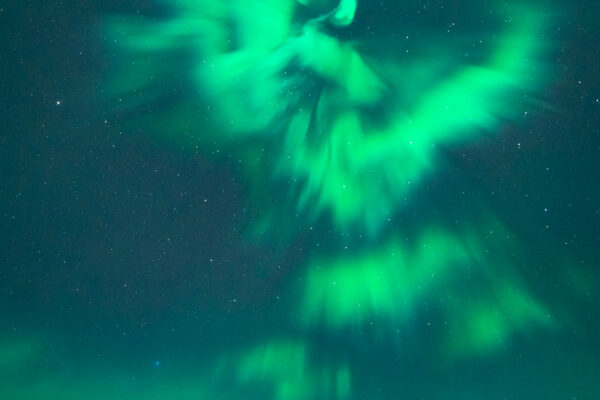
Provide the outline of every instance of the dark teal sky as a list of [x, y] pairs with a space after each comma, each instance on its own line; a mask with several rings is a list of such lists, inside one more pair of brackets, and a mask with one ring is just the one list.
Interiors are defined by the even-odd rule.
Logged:
[[[103, 15], [140, 12], [152, 19], [165, 13], [151, 1], [13, 1], [0, 6], [0, 249], [0, 352], [17, 347], [18, 341], [51, 343], [42, 361], [34, 358], [15, 367], [0, 356], [0, 387], [8, 382], [60, 382], [66, 375], [74, 385], [65, 397], [49, 383], [48, 397], [8, 388], [5, 393], [16, 398], [76, 398], [94, 386], [102, 399], [103, 388], [138, 375], [140, 383], [123, 383], [116, 397], [132, 392], [144, 398], [193, 398], [192, 391], [160, 389], [196, 379], [195, 366], [271, 336], [290, 335], [312, 341], [318, 359], [347, 359], [362, 376], [354, 394], [357, 399], [397, 398], [401, 393], [412, 399], [592, 399], [600, 396], [600, 326], [598, 281], [600, 273], [600, 39], [596, 21], [600, 6], [585, 0], [564, 7], [551, 33], [555, 48], [550, 58], [556, 79], [544, 90], [542, 105], [517, 123], [505, 125], [498, 136], [446, 151], [447, 167], [418, 194], [415, 204], [402, 216], [407, 231], [416, 230], [422, 220], [435, 219], [445, 222], [477, 213], [464, 204], [485, 202], [519, 238], [523, 252], [511, 256], [532, 268], [520, 270], [529, 288], [563, 315], [559, 329], [516, 339], [501, 353], [448, 365], [429, 345], [438, 337], [419, 323], [437, 313], [429, 309], [414, 318], [414, 327], [404, 336], [402, 350], [368, 346], [370, 332], [331, 337], [321, 332], [293, 332], [286, 321], [299, 294], [289, 285], [302, 271], [315, 243], [334, 253], [340, 239], [331, 229], [302, 233], [276, 244], [260, 245], [247, 240], [245, 230], [262, 208], [251, 202], [252, 192], [235, 155], [225, 151], [218, 156], [180, 141], [155, 136], [148, 126], [136, 122], [146, 114], [159, 113], [191, 89], [180, 79], [158, 83], [169, 87], [173, 94], [139, 109], [119, 111], [104, 91], [105, 79], [120, 58], [102, 32]], [[223, 397], [205, 392], [197, 398], [237, 398], [229, 392]], [[245, 392], [245, 398], [262, 398], [260, 390]], [[290, 226], [281, 226], [280, 237], [287, 237]], [[222, 378], [205, 378], [223, 386]]]

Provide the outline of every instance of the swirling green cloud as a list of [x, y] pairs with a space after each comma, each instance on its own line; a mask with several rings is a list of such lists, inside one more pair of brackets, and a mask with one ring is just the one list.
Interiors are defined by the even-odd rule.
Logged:
[[[315, 218], [327, 214], [341, 230], [356, 226], [374, 236], [388, 217], [396, 212], [400, 201], [439, 167], [439, 148], [463, 143], [496, 132], [502, 122], [521, 115], [524, 101], [533, 98], [548, 76], [548, 65], [544, 60], [548, 45], [545, 35], [550, 21], [548, 9], [535, 5], [509, 6], [491, 2], [499, 32], [471, 38], [473, 45], [484, 43], [476, 62], [468, 63], [447, 54], [452, 43], [426, 43], [428, 50], [408, 58], [390, 38], [362, 38], [343, 40], [337, 37], [353, 30], [357, 1], [258, 1], [236, 0], [225, 3], [214, 0], [202, 2], [180, 0], [169, 2], [175, 13], [167, 20], [149, 23], [127, 19], [115, 19], [108, 27], [118, 46], [133, 55], [134, 61], [144, 72], [129, 80], [116, 80], [112, 91], [124, 97], [127, 91], [152, 92], [161, 75], [172, 73], [175, 67], [164, 60], [165, 54], [176, 54], [189, 60], [183, 75], [190, 79], [217, 129], [195, 127], [182, 115], [171, 116], [171, 124], [187, 135], [201, 136], [200, 141], [241, 146], [240, 155], [251, 165], [258, 149], [269, 148], [252, 174], [270, 174], [271, 188], [285, 185], [296, 200], [296, 209]], [[189, 105], [181, 112], [189, 114], [193, 106]]]
[[391, 238], [383, 246], [374, 246], [363, 252], [346, 253], [342, 256], [317, 259], [310, 264], [303, 279], [303, 297], [298, 309], [300, 324], [307, 330], [323, 330], [336, 334], [352, 331], [357, 332], [367, 328], [377, 330], [377, 337], [390, 339], [398, 332], [410, 327], [416, 315], [422, 314], [423, 304], [438, 311], [435, 319], [445, 321], [449, 333], [440, 341], [448, 344], [449, 352], [456, 356], [494, 352], [501, 349], [513, 335], [525, 335], [537, 329], [555, 326], [555, 320], [550, 310], [533, 295], [518, 273], [522, 266], [510, 256], [523, 251], [500, 222], [488, 217], [478, 224], [474, 224], [459, 233], [445, 229], [427, 227], [409, 240]]
[[[502, 348], [514, 335], [526, 335], [538, 328], [554, 326], [555, 318], [522, 280], [510, 249], [519, 248], [504, 225], [482, 204], [478, 221], [469, 221], [461, 231], [430, 219], [409, 229], [382, 227], [416, 196], [423, 183], [443, 169], [442, 151], [496, 134], [505, 122], [518, 119], [550, 78], [548, 31], [552, 23], [551, 6], [529, 2], [517, 6], [494, 1], [486, 2], [486, 27], [460, 36], [423, 34], [413, 49], [405, 47], [410, 35], [382, 35], [368, 20], [368, 13], [387, 5], [393, 9], [390, 20], [410, 24], [396, 3], [314, 0], [208, 1], [176, 0], [167, 2], [169, 13], [157, 22], [125, 17], [109, 18], [105, 29], [122, 56], [121, 71], [105, 88], [108, 94], [133, 111], [163, 98], [182, 100], [161, 113], [146, 113], [147, 128], [167, 130], [207, 154], [235, 154], [254, 202], [259, 205], [255, 233], [278, 232], [274, 236], [318, 222], [336, 234], [354, 232], [363, 240], [354, 252], [343, 254], [317, 253], [299, 274], [301, 296], [289, 324], [301, 332], [345, 333], [375, 321], [380, 327], [379, 338], [408, 326], [409, 317], [421, 311], [422, 303], [435, 303], [450, 332], [439, 340], [449, 355], [487, 354]], [[267, 340], [267, 344], [235, 360], [237, 383], [268, 385], [273, 397], [281, 400], [316, 397], [321, 387], [349, 386], [314, 375], [307, 359], [307, 343]], [[348, 377], [343, 366], [339, 374], [327, 368], [323, 375]], [[490, 245], [484, 238], [491, 231], [499, 232]], [[338, 389], [342, 399], [350, 389]]]

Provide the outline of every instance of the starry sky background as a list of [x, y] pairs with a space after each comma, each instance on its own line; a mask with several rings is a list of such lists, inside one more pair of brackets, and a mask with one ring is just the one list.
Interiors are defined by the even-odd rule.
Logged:
[[[77, 376], [73, 369], [108, 375], [160, 377], [184, 374], [192, 365], [218, 351], [278, 328], [276, 299], [285, 299], [285, 279], [293, 274], [306, 245], [315, 237], [298, 237], [285, 249], [254, 246], [243, 239], [240, 228], [248, 222], [245, 209], [249, 189], [240, 182], [237, 162], [226, 154], [216, 159], [179, 143], [156, 138], [118, 118], [103, 101], [102, 80], [116, 58], [98, 38], [103, 14], [135, 11], [153, 13], [152, 1], [49, 1], [10, 1], [0, 4], [0, 117], [0, 340], [33, 336], [49, 337], [56, 345], [44, 365], [18, 372], [25, 381], [54, 373]], [[559, 337], [540, 338], [537, 347], [516, 349], [525, 361], [499, 359], [484, 367], [487, 385], [500, 387], [498, 398], [598, 398], [600, 387], [592, 382], [600, 377], [600, 327], [598, 282], [600, 278], [600, 39], [597, 24], [600, 4], [581, 0], [566, 7], [556, 33], [558, 41], [553, 59], [557, 77], [547, 90], [549, 107], [534, 111], [493, 140], [479, 142], [447, 155], [455, 167], [465, 172], [464, 179], [439, 190], [476, 189], [503, 219], [527, 241], [529, 256], [540, 260], [541, 269], [555, 262], [554, 253], [568, 258], [586, 279], [587, 295], [572, 304], [576, 319], [586, 324], [565, 328]], [[443, 382], [457, 391], [482, 377], [468, 364]], [[547, 295], [560, 297], [568, 283], [550, 273], [545, 281]], [[527, 382], [505, 371], [513, 365], [522, 365]], [[415, 381], [432, 379], [426, 373], [419, 378]]]

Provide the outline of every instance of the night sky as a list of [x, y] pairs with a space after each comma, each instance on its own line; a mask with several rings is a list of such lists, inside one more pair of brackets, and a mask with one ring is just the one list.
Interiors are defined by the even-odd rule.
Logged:
[[[239, 151], [244, 144], [206, 146], [189, 140], [176, 123], [169, 134], [158, 134], [146, 117], [158, 113], [174, 120], [173, 103], [194, 93], [182, 73], [155, 84], [170, 95], [153, 97], [150, 104], [127, 108], [106, 88], [122, 59], [104, 28], [106, 15], [146, 15], [151, 22], [169, 13], [154, 1], [10, 1], [0, 4], [0, 75], [1, 79], [0, 162], [0, 397], [8, 399], [146, 398], [151, 399], [299, 399], [259, 385], [244, 387], [230, 360], [252, 345], [283, 337], [310, 343], [313, 361], [345, 361], [356, 376], [350, 398], [471, 399], [592, 399], [600, 397], [600, 292], [600, 34], [597, 28], [600, 5], [584, 0], [561, 5], [548, 34], [553, 45], [548, 57], [552, 77], [539, 94], [540, 100], [523, 106], [526, 113], [502, 125], [498, 134], [444, 150], [444, 167], [414, 197], [416, 201], [395, 220], [408, 227], [401, 234], [409, 237], [426, 221], [440, 221], [442, 225], [477, 214], [464, 204], [484, 204], [518, 239], [520, 250], [511, 253], [526, 286], [557, 315], [554, 327], [511, 337], [499, 352], [452, 360], [431, 347], [441, 334], [427, 330], [438, 311], [426, 307], [410, 319], [401, 350], [389, 350], [390, 344], [375, 333], [295, 329], [289, 321], [302, 294], [297, 284], [313, 258], [336, 255], [359, 241], [354, 236], [346, 241], [325, 216], [304, 230], [305, 216], [296, 214], [277, 222], [270, 235], [258, 241], [247, 232], [268, 207], [286, 197], [282, 192], [263, 193], [263, 182], [247, 171]], [[436, 9], [445, 3], [468, 20], [468, 12], [452, 1], [411, 1], [407, 7]], [[198, 137], [215, 126], [206, 119], [206, 125], [198, 124], [187, 129]], [[347, 398], [322, 392], [305, 398]], [[365, 252], [383, 242], [377, 239], [363, 247]]]

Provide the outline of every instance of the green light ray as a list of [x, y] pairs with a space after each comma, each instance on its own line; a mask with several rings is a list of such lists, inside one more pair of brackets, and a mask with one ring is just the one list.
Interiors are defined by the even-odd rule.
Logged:
[[434, 287], [443, 282], [448, 274], [457, 273], [456, 268], [464, 268], [471, 258], [468, 249], [455, 238], [441, 232], [432, 231], [423, 234], [414, 248], [410, 249], [403, 245], [401, 240], [391, 240], [384, 248], [379, 247], [363, 255], [351, 255], [335, 261], [317, 261], [309, 267], [301, 310], [301, 321], [304, 326], [323, 324], [334, 330], [344, 329], [353, 324], [363, 325], [375, 319], [383, 319], [388, 322], [402, 320], [412, 313], [419, 299], [429, 295]]
[[331, 399], [348, 399], [351, 395], [351, 374], [348, 365], [329, 365], [316, 362], [308, 346], [304, 342], [285, 339], [275, 339], [257, 346], [234, 357], [224, 357], [218, 370], [222, 370], [228, 380], [231, 379], [230, 372], [233, 367], [235, 384], [241, 387], [257, 385], [266, 388], [269, 397], [278, 400], [291, 400], [316, 398]]
[[448, 355], [461, 356], [485, 354], [499, 350], [513, 337], [528, 334], [539, 328], [549, 328], [556, 325], [556, 320], [552, 314], [534, 295], [523, 281], [519, 272], [520, 265], [512, 260], [511, 254], [520, 251], [509, 233], [498, 221], [490, 220], [487, 223], [469, 228], [460, 234], [439, 228], [426, 228], [409, 242], [397, 238], [389, 240], [386, 245], [373, 247], [362, 253], [333, 258], [321, 258], [311, 263], [303, 280], [303, 297], [299, 307], [299, 322], [306, 330], [321, 329], [335, 333], [359, 332], [375, 323], [378, 338], [392, 337], [398, 329], [403, 331], [410, 328], [414, 315], [419, 314], [423, 303], [439, 310], [438, 320], [444, 320], [449, 327], [441, 341]]
[[[217, 129], [203, 129], [197, 140], [202, 143], [219, 141], [246, 148], [250, 157], [255, 148], [269, 146], [272, 151], [255, 170], [256, 174], [270, 174], [273, 185], [291, 181], [290, 190], [297, 199], [296, 208], [316, 218], [324, 214], [330, 215], [338, 228], [361, 227], [375, 237], [386, 218], [397, 210], [398, 203], [439, 167], [438, 147], [456, 145], [495, 132], [503, 121], [520, 116], [523, 98], [533, 97], [550, 73], [544, 60], [548, 45], [544, 36], [550, 21], [549, 12], [534, 5], [512, 6], [493, 4], [501, 30], [491, 37], [481, 36], [490, 49], [482, 62], [470, 65], [444, 56], [447, 43], [428, 43], [433, 59], [407, 59], [391, 41], [385, 57], [360, 50], [365, 43], [338, 39], [327, 29], [351, 29], [357, 8], [357, 1], [234, 0], [229, 2], [179, 0], [168, 2], [175, 12], [167, 20], [153, 23], [115, 18], [107, 25], [118, 46], [131, 54], [138, 73], [131, 79], [116, 79], [109, 92], [116, 94], [144, 89], [150, 97], [157, 80], [173, 71], [164, 59], [165, 54], [183, 53], [189, 65], [183, 73], [197, 86]], [[187, 133], [193, 130], [193, 121], [179, 122]], [[143, 93], [130, 103], [135, 104], [146, 97]], [[247, 16], [247, 9], [252, 9], [253, 18]]]
[[[346, 257], [317, 257], [306, 273], [299, 325], [309, 329], [319, 326], [340, 331], [376, 318], [388, 324], [400, 324], [419, 309], [419, 304], [441, 290], [449, 300], [445, 316], [454, 322], [463, 339], [447, 339], [464, 353], [500, 348], [510, 337], [548, 323], [547, 313], [522, 282], [506, 248], [515, 244], [503, 236], [491, 248], [480, 236], [493, 221], [457, 233], [428, 222], [408, 244], [401, 240], [402, 230], [382, 233], [382, 227], [442, 165], [440, 149], [463, 145], [498, 132], [503, 123], [517, 119], [550, 78], [552, 70], [546, 60], [550, 46], [548, 37], [554, 6], [531, 2], [519, 6], [489, 1], [490, 23], [497, 31], [474, 32], [467, 47], [452, 42], [451, 36], [422, 39], [415, 53], [406, 53], [399, 38], [352, 36], [360, 32], [361, 7], [373, 6], [353, 0], [261, 0], [203, 1], [179, 0], [167, 2], [172, 12], [162, 20], [150, 22], [126, 18], [113, 18], [107, 23], [108, 37], [116, 38], [116, 47], [129, 55], [128, 69], [107, 88], [109, 95], [121, 98], [134, 108], [160, 95], [159, 82], [183, 81], [188, 92], [180, 104], [165, 112], [164, 124], [156, 123], [161, 116], [152, 114], [146, 119], [147, 126], [159, 126], [191, 141], [200, 152], [223, 148], [238, 158], [255, 203], [261, 206], [254, 231], [272, 244], [285, 231], [327, 215], [335, 233], [356, 231], [367, 234], [363, 252]], [[458, 290], [456, 280], [472, 274], [477, 275], [471, 286], [502, 287], [493, 299], [475, 289], [470, 303], [466, 302], [468, 295]], [[278, 397], [297, 396], [294, 379], [291, 383], [273, 384]], [[476, 53], [474, 57], [463, 57], [464, 51]]]
[[500, 350], [504, 350], [514, 336], [519, 335], [529, 336], [533, 332], [542, 328], [550, 328], [556, 325], [556, 320], [542, 303], [534, 298], [523, 289], [502, 283], [501, 287], [490, 290], [490, 294], [474, 299], [458, 299], [454, 307], [463, 311], [454, 318], [450, 333], [445, 344], [447, 355], [487, 355]]
[[44, 346], [44, 344], [38, 338], [26, 337], [11, 338], [5, 337], [0, 337], [0, 375], [17, 372], [31, 363], [37, 361]]

